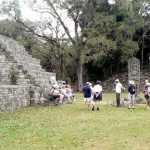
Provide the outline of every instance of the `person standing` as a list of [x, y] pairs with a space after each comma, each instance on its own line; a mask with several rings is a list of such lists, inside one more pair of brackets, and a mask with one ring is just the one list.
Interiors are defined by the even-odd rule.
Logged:
[[83, 88], [84, 101], [85, 105], [85, 111], [88, 107], [88, 111], [90, 108], [91, 98], [91, 94], [92, 92], [90, 86], [90, 82], [86, 82], [86, 84]]
[[117, 107], [120, 107], [120, 97], [122, 89], [125, 90], [125, 89], [120, 82], [119, 79], [117, 79], [115, 80], [116, 88], [115, 86], [116, 99]]
[[130, 82], [129, 80], [128, 94], [129, 104], [128, 108], [129, 110], [132, 106], [133, 110], [135, 107], [135, 100], [136, 88], [133, 80], [131, 80]]
[[102, 89], [101, 82], [99, 81], [97, 81], [95, 86], [93, 88], [94, 97], [93, 102], [92, 111], [94, 111], [95, 107], [95, 103], [97, 107], [98, 112], [100, 108], [100, 103], [102, 100]]
[[73, 90], [72, 90], [70, 85], [68, 84], [66, 84], [66, 96], [68, 97], [68, 101], [69, 103], [74, 101], [74, 99]]
[[148, 80], [145, 80], [144, 89], [143, 91], [145, 99], [146, 99], [147, 103], [147, 109], [150, 109], [150, 90], [149, 92], [150, 88], [150, 84]]

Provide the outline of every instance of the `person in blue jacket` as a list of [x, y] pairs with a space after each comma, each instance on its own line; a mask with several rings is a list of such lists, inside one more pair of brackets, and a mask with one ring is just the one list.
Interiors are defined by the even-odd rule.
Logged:
[[86, 84], [83, 88], [84, 102], [85, 106], [85, 110], [88, 109], [89, 110], [90, 109], [91, 97], [92, 91], [90, 87], [90, 82], [86, 82]]
[[128, 94], [129, 104], [128, 109], [131, 109], [131, 106], [134, 110], [135, 106], [135, 100], [136, 88], [135, 84], [133, 80], [130, 80], [129, 83], [128, 90]]

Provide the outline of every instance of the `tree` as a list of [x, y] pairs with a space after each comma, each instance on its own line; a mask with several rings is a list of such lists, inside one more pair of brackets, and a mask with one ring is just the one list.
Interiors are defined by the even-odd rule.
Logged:
[[12, 18], [12, 17], [18, 19], [21, 17], [21, 14], [19, 2], [18, 0], [11, 0], [13, 1], [8, 0], [4, 0], [1, 2], [0, 9], [0, 14], [2, 14], [8, 16]]
[[[109, 69], [112, 75], [113, 72], [120, 71], [120, 65], [126, 64], [128, 58], [132, 57], [136, 55], [139, 48], [138, 43], [135, 39], [136, 30], [143, 27], [144, 22], [143, 15], [147, 16], [148, 4], [148, 0], [138, 0], [134, 1], [124, 0], [118, 0], [112, 5], [106, 0], [56, 0], [58, 1], [50, 0], [43, 0], [42, 4], [35, 0], [31, 0], [28, 4], [32, 7], [34, 11], [38, 12], [42, 16], [36, 26], [31, 26], [22, 19], [21, 16], [13, 18], [24, 26], [27, 32], [31, 32], [36, 36], [44, 41], [40, 48], [38, 48], [43, 57], [42, 62], [45, 67], [50, 65], [52, 70], [57, 71], [61, 74], [62, 70], [66, 73], [71, 74], [70, 76], [74, 81], [77, 77], [77, 89], [81, 91], [83, 84], [83, 76], [85, 76], [84, 65], [88, 64], [93, 64], [101, 69], [101, 73], [107, 74]], [[74, 27], [73, 30], [73, 35], [70, 29], [71, 27], [67, 23], [62, 13], [66, 14], [66, 17], [72, 21]], [[75, 69], [68, 69], [72, 65]], [[74, 76], [74, 70], [76, 69], [76, 74]], [[65, 68], [60, 70], [55, 68]], [[57, 25], [59, 25], [59, 29], [58, 31]], [[104, 68], [107, 64], [107, 69]]]
[[[111, 5], [106, 1], [108, 0], [102, 0], [104, 1], [97, 0], [96, 2], [96, 6], [91, 10], [92, 7], [88, 8], [87, 8], [83, 14], [82, 19], [82, 21], [86, 24], [83, 29], [84, 30], [89, 34], [86, 36], [90, 37], [88, 41], [88, 48], [86, 49], [93, 49], [93, 51], [88, 58], [89, 60], [89, 64], [93, 64], [92, 65], [91, 67], [98, 66], [96, 67], [105, 71], [101, 71], [100, 70], [101, 77], [103, 72], [105, 74], [104, 76], [107, 77], [106, 74], [104, 72], [109, 72], [108, 70], [110, 69], [110, 73], [113, 74], [112, 72], [120, 72], [120, 66], [122, 66], [122, 64], [126, 64], [129, 58], [135, 56], [139, 50], [138, 42], [136, 41], [134, 37], [138, 28], [142, 28], [144, 25], [144, 20], [142, 15], [140, 12], [144, 4], [144, 0], [142, 2], [140, 1], [116, 0], [115, 4]], [[93, 61], [97, 61], [94, 64]], [[115, 70], [112, 70], [112, 66], [113, 68]], [[90, 16], [91, 17], [86, 17], [86, 16]], [[95, 70], [99, 70], [97, 69], [95, 68]]]
[[[34, 9], [34, 10], [39, 12], [43, 14], [44, 13], [45, 13], [50, 16], [49, 17], [52, 21], [52, 17], [53, 18], [58, 21], [64, 30], [69, 40], [72, 44], [74, 49], [76, 52], [74, 58], [76, 64], [76, 68], [78, 81], [78, 90], [82, 91], [83, 84], [82, 73], [83, 67], [82, 52], [81, 50], [83, 45], [82, 42], [82, 36], [79, 36], [79, 28], [78, 19], [82, 9], [82, 5], [84, 1], [80, 0], [73, 1], [69, 0], [64, 1], [62, 0], [55, 1], [55, 2], [51, 0], [43, 0], [44, 4], [45, 7], [43, 9], [41, 6], [36, 8], [36, 4], [37, 4], [35, 0], [31, 1], [30, 2], [30, 3]], [[38, 34], [36, 31], [34, 31], [24, 23], [21, 17], [15, 17], [16, 20], [21, 23], [31, 32], [33, 32], [38, 36], [45, 39], [45, 40], [50, 42], [55, 45], [59, 45], [59, 44], [55, 38], [51, 36], [44, 32], [44, 30], [41, 32], [38, 30]], [[74, 23], [74, 31], [75, 37], [70, 33], [69, 29], [64, 22], [59, 12], [60, 9], [62, 9], [67, 12], [69, 18], [70, 17]], [[45, 27], [49, 28], [51, 30], [52, 25], [50, 20], [45, 19], [44, 21]], [[37, 29], [41, 29], [42, 29], [41, 27]]]
[[22, 25], [17, 24], [15, 21], [6, 19], [5, 20], [1, 20], [0, 23], [0, 34], [7, 36], [11, 38], [12, 38], [16, 39], [17, 37], [22, 35], [22, 30], [20, 30], [21, 26]]

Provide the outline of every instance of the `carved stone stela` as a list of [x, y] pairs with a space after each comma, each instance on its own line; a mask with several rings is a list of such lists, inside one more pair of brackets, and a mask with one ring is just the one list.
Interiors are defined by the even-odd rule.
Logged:
[[133, 80], [135, 83], [137, 87], [137, 89], [139, 89], [140, 83], [140, 60], [134, 57], [128, 60], [128, 80]]

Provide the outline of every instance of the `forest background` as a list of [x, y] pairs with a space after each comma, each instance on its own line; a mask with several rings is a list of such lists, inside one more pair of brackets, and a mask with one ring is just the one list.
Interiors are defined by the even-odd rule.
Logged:
[[2, 16], [6, 15], [7, 19], [0, 20], [0, 34], [7, 36], [16, 40], [25, 47], [28, 52], [35, 57], [41, 60], [41, 65], [48, 71], [57, 73], [57, 79], [66, 80], [74, 85], [77, 85], [77, 90], [82, 90], [83, 84], [85, 81], [89, 81], [93, 82], [98, 79], [102, 81], [115, 74], [118, 74], [123, 72], [127, 72], [127, 65], [128, 59], [135, 56], [141, 60], [141, 69], [146, 70], [150, 69], [150, 0], [116, 0], [111, 3], [107, 0], [36, 0], [24, 1], [25, 4], [36, 13], [40, 14], [37, 20], [31, 20], [23, 17], [22, 8], [18, 0], [4, 0], [0, 7], [0, 13]]

